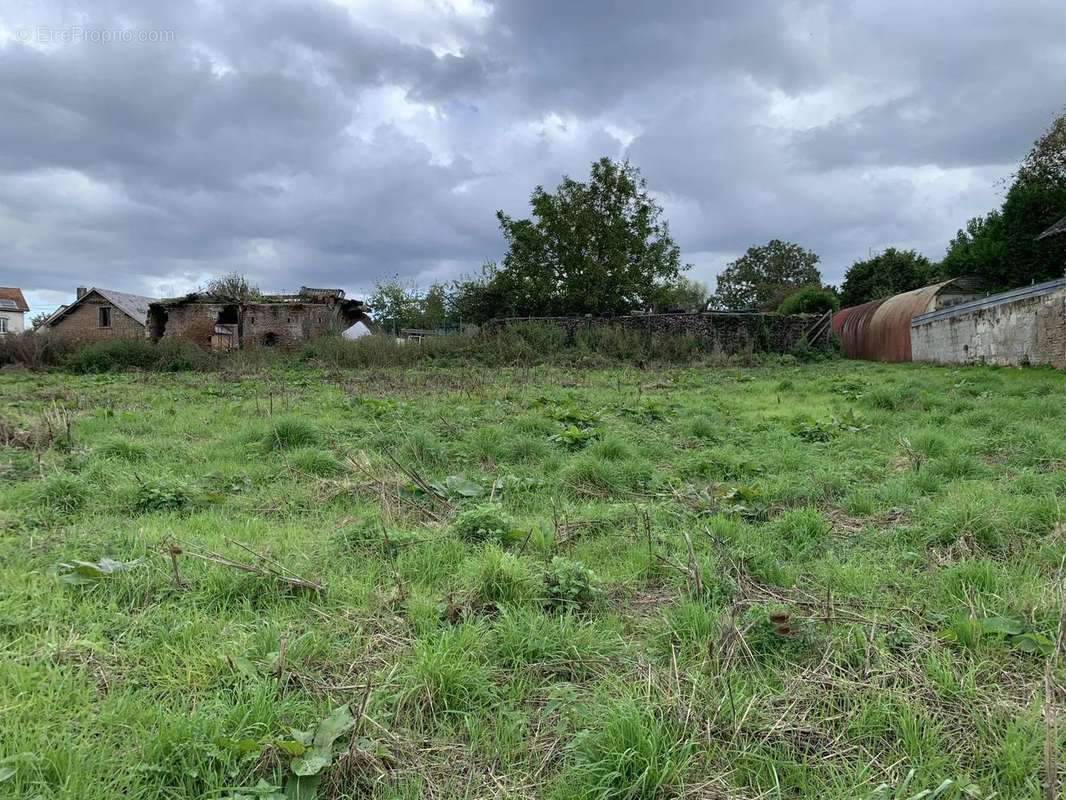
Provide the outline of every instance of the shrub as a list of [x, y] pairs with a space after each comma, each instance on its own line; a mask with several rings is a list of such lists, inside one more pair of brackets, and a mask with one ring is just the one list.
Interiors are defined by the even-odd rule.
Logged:
[[64, 362], [74, 348], [74, 343], [67, 338], [40, 331], [29, 331], [21, 335], [0, 337], [0, 364], [18, 364], [34, 370], [49, 366], [56, 366]]
[[790, 558], [803, 558], [810, 555], [813, 550], [821, 546], [830, 531], [830, 525], [815, 508], [799, 508], [786, 511], [772, 523], [773, 541], [780, 542], [782, 554]]
[[337, 474], [344, 471], [344, 465], [330, 452], [314, 447], [304, 447], [294, 450], [289, 457], [289, 463], [302, 472], [312, 475], [323, 477]]
[[179, 340], [166, 340], [156, 343], [143, 339], [116, 339], [83, 345], [71, 353], [65, 361], [66, 368], [75, 373], [100, 373], [133, 369], [161, 371], [175, 371], [201, 369], [211, 364], [210, 356], [191, 342]]
[[569, 614], [549, 616], [538, 610], [527, 607], [502, 607], [494, 626], [491, 646], [497, 660], [507, 668], [517, 670], [536, 665], [539, 674], [562, 680], [579, 680], [591, 676], [597, 668], [619, 651], [621, 642], [617, 632], [599, 622], [590, 622]]
[[67, 359], [66, 366], [70, 371], [78, 373], [97, 373], [135, 369], [150, 369], [155, 365], [158, 355], [153, 344], [145, 339], [116, 339], [87, 344], [74, 351]]
[[684, 646], [695, 646], [704, 647], [718, 630], [718, 620], [714, 611], [702, 602], [684, 599], [668, 609], [665, 615], [665, 620], [672, 640]]
[[191, 501], [191, 494], [187, 485], [182, 482], [170, 479], [161, 478], [142, 482], [138, 486], [134, 498], [134, 504], [137, 510], [142, 513], [178, 510], [185, 507]]
[[199, 370], [209, 367], [213, 362], [211, 356], [202, 349], [191, 342], [178, 339], [164, 339], [155, 345], [156, 351], [156, 359], [152, 369], [168, 372]]
[[122, 438], [114, 438], [104, 442], [96, 451], [101, 456], [134, 463], [146, 460], [149, 452], [146, 447], [138, 442]]
[[289, 450], [321, 445], [323, 438], [320, 432], [312, 424], [301, 418], [295, 417], [283, 417], [275, 422], [264, 436], [261, 442], [265, 450]]
[[485, 640], [485, 632], [481, 626], [463, 625], [415, 642], [409, 662], [398, 676], [398, 689], [392, 697], [398, 714], [406, 714], [415, 725], [432, 720], [443, 714], [463, 714], [473, 712], [490, 704], [494, 696], [493, 686], [487, 670], [476, 656]]
[[718, 439], [721, 426], [713, 419], [706, 415], [697, 415], [688, 420], [686, 424], [686, 432], [694, 438], [709, 441], [714, 441]]
[[598, 577], [591, 569], [580, 562], [556, 556], [552, 560], [544, 576], [545, 600], [549, 607], [564, 610], [586, 610], [597, 601], [601, 593]]
[[627, 460], [609, 460], [588, 451], [579, 455], [570, 460], [561, 473], [562, 481], [578, 496], [607, 496], [623, 493], [649, 483], [653, 479], [654, 471], [644, 459], [634, 458]]
[[840, 301], [837, 295], [831, 290], [814, 287], [808, 287], [787, 296], [777, 309], [779, 314], [823, 314], [827, 312], [835, 311], [840, 308]]
[[496, 506], [487, 504], [472, 507], [460, 511], [453, 520], [452, 527], [453, 532], [462, 539], [469, 542], [479, 542], [487, 540], [493, 540], [499, 542], [505, 541], [516, 527], [512, 518]]
[[385, 530], [381, 524], [375, 520], [362, 519], [338, 531], [336, 538], [341, 549], [351, 553], [384, 555], [392, 557], [419, 540], [416, 536], [408, 532], [397, 530]]
[[666, 796], [678, 782], [692, 755], [693, 744], [677, 726], [660, 720], [644, 700], [626, 698], [605, 706], [586, 731], [580, 734], [575, 746], [575, 763], [564, 775], [555, 796], [585, 800], [649, 800]]
[[524, 563], [513, 555], [505, 552], [494, 545], [489, 545], [484, 552], [478, 564], [475, 579], [477, 600], [484, 605], [517, 604], [528, 600], [533, 592], [534, 583], [532, 575]]
[[89, 487], [83, 479], [77, 476], [65, 473], [58, 473], [45, 478], [37, 488], [36, 499], [42, 505], [56, 512], [63, 513], [72, 513], [82, 508], [89, 495]]

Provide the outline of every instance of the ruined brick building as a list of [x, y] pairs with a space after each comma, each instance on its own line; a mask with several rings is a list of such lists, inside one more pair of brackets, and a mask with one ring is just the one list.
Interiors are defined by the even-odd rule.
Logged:
[[339, 289], [322, 289], [304, 287], [295, 295], [262, 295], [246, 301], [228, 300], [201, 293], [153, 302], [148, 308], [148, 335], [155, 341], [167, 338], [182, 338], [193, 342], [204, 349], [215, 350], [241, 349], [251, 347], [277, 347], [283, 349], [293, 349], [308, 341], [331, 332], [340, 332], [359, 322], [368, 325], [369, 318], [361, 301], [345, 299], [344, 291]]

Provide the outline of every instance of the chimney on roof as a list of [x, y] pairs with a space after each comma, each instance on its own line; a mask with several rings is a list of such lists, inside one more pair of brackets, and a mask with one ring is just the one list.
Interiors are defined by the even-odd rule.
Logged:
[[85, 287], [76, 287], [76, 299], [79, 300], [83, 297], [88, 293], [88, 289]]

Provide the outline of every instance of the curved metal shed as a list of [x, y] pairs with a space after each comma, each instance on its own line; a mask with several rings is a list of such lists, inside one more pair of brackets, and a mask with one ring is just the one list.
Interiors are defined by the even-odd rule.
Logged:
[[937, 298], [950, 287], [964, 294], [970, 293], [974, 284], [972, 280], [956, 278], [886, 298], [843, 309], [833, 317], [832, 324], [841, 339], [845, 355], [852, 358], [890, 362], [911, 361], [911, 321], [914, 316], [938, 309]]
[[845, 355], [850, 358], [865, 359], [876, 359], [875, 352], [869, 348], [870, 340], [868, 333], [870, 319], [886, 300], [878, 299], [867, 303], [842, 309], [832, 317], [832, 327], [841, 339]]

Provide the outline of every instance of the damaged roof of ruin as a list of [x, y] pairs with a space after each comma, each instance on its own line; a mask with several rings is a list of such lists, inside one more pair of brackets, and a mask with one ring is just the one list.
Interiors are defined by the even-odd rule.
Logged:
[[[363, 307], [361, 300], [346, 300], [344, 289], [325, 289], [302, 287], [298, 294], [263, 294], [252, 300], [245, 301], [244, 305], [281, 304], [291, 305], [304, 304], [339, 304], [347, 308]], [[192, 292], [184, 296], [154, 300], [151, 304], [166, 307], [176, 307], [195, 304], [220, 305], [236, 305], [231, 299], [218, 297], [206, 292]]]
[[1066, 218], [1065, 216], [1040, 234], [1037, 238], [1037, 240], [1059, 235], [1066, 235]]
[[146, 324], [149, 305], [157, 301], [154, 298], [94, 287], [69, 305], [56, 312], [47, 320], [45, 324], [53, 324], [69, 314], [73, 310], [79, 306], [85, 299], [94, 293], [98, 294], [122, 312], [142, 325]]

